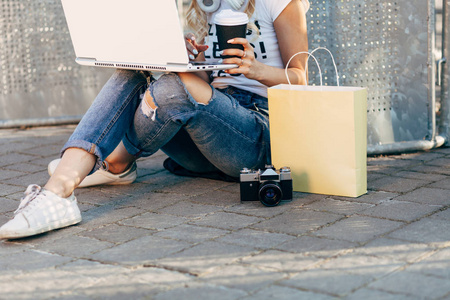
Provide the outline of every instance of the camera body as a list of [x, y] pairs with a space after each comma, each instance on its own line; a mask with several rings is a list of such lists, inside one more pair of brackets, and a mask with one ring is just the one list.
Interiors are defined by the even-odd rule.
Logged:
[[267, 165], [265, 170], [252, 170], [245, 168], [241, 170], [240, 177], [240, 187], [241, 201], [261, 201], [261, 203], [269, 207], [278, 205], [281, 200], [292, 200], [293, 188], [290, 168], [286, 167], [276, 170], [272, 165]]

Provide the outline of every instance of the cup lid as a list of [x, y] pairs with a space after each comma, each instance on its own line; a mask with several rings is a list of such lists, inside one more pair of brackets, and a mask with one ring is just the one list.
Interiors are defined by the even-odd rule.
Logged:
[[234, 11], [230, 9], [225, 9], [218, 13], [214, 18], [214, 23], [217, 24], [225, 26], [229, 26], [247, 24], [249, 21], [248, 17], [246, 13], [238, 12]]

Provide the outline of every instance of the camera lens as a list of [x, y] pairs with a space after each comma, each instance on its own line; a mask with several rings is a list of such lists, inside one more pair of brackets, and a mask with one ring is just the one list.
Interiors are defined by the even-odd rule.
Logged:
[[279, 204], [282, 198], [282, 191], [278, 183], [276, 182], [266, 182], [262, 184], [261, 185], [259, 191], [259, 199], [263, 205], [270, 207], [275, 206]]

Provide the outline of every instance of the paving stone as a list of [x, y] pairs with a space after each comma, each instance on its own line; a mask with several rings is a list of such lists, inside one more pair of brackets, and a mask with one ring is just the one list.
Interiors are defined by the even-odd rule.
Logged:
[[343, 296], [361, 287], [365, 286], [373, 280], [370, 276], [353, 274], [343, 272], [334, 270], [317, 269], [313, 269], [293, 275], [291, 278], [278, 283], [284, 286], [295, 287], [306, 291], [319, 292], [336, 296]]
[[150, 195], [156, 188], [157, 190], [157, 185], [147, 183], [135, 182], [133, 184], [123, 185], [102, 185], [88, 188], [91, 190], [96, 190], [101, 193], [114, 194], [121, 196], [125, 200], [132, 196], [138, 195], [143, 198], [149, 199], [148, 195]]
[[435, 249], [429, 245], [421, 243], [412, 243], [404, 241], [386, 238], [378, 238], [368, 243], [362, 247], [355, 249], [354, 253], [358, 254], [362, 254], [395, 260], [409, 262], [413, 262], [430, 253]]
[[448, 190], [432, 188], [424, 187], [400, 196], [394, 199], [397, 200], [415, 202], [424, 204], [435, 205], [450, 205], [450, 199]]
[[290, 273], [297, 273], [303, 271], [307, 269], [312, 268], [322, 262], [322, 260], [314, 257], [308, 256], [304, 254], [284, 252], [276, 250], [269, 250], [257, 254], [250, 257], [246, 257], [242, 259], [242, 263], [246, 264], [250, 264], [257, 267], [262, 268], [270, 269], [281, 272]]
[[112, 300], [135, 299], [153, 299], [156, 295], [169, 289], [168, 287], [156, 285], [150, 285], [147, 283], [140, 283], [126, 282], [125, 278], [119, 278], [110, 282], [103, 281], [87, 288], [74, 290], [64, 298], [61, 298], [64, 296], [58, 296], [58, 299], [68, 300], [83, 299], [99, 299]]
[[1, 158], [0, 163], [0, 167], [3, 167], [11, 165], [18, 163], [21, 163], [30, 161], [36, 158], [36, 156], [22, 154], [16, 153], [7, 153], [9, 154], [2, 155]]
[[368, 287], [381, 290], [388, 292], [399, 293], [406, 295], [410, 295], [423, 299], [436, 299], [447, 295], [450, 291], [450, 281], [435, 277], [427, 276], [419, 273], [405, 271], [401, 272], [397, 272], [370, 284]]
[[144, 176], [156, 174], [164, 170], [163, 164], [164, 160], [168, 157], [165, 154], [159, 155], [159, 152], [153, 155], [149, 158], [142, 158], [137, 160], [137, 164], [138, 168], [137, 170], [138, 178], [137, 182], [139, 182], [139, 178]]
[[84, 237], [74, 236], [69, 236], [60, 241], [60, 239], [56, 240], [48, 241], [47, 243], [38, 245], [36, 248], [43, 251], [54, 254], [79, 258], [81, 257], [85, 257], [91, 254], [113, 246], [114, 244], [93, 239]]
[[107, 192], [94, 188], [80, 188], [75, 190], [75, 194], [79, 203], [95, 205], [95, 206], [104, 205], [115, 205], [124, 198], [127, 196], [120, 195], [106, 191]]
[[298, 206], [302, 206], [313, 202], [322, 200], [329, 197], [328, 195], [316, 194], [305, 193], [299, 192], [294, 192], [293, 195], [293, 199], [296, 200], [292, 202]]
[[[1, 197], [0, 198], [0, 202], [1, 204], [0, 209], [0, 213], [8, 213], [13, 212], [17, 209], [19, 205], [19, 201], [16, 201], [9, 199]], [[13, 216], [13, 214], [7, 214], [9, 215]]]
[[0, 224], [2, 225], [9, 221], [11, 219], [12, 215], [13, 214], [0, 214]]
[[238, 183], [230, 183], [228, 184], [223, 186], [218, 189], [221, 191], [223, 191], [228, 192], [234, 194], [240, 195], [240, 184]]
[[224, 265], [230, 264], [242, 258], [250, 255], [256, 251], [251, 245], [247, 246], [232, 245], [213, 241], [207, 241], [178, 253], [170, 255], [163, 259], [160, 259], [157, 264], [193, 274], [197, 274], [210, 273], [214, 269]]
[[28, 246], [35, 247], [39, 245], [45, 245], [48, 243], [58, 239], [65, 238], [73, 237], [79, 233], [84, 231], [84, 229], [77, 225], [66, 227], [61, 229], [53, 230], [49, 232], [21, 239], [11, 240], [11, 242], [24, 245], [24, 246]]
[[22, 252], [15, 252], [11, 253], [6, 257], [2, 256], [0, 260], [0, 270], [19, 270], [25, 272], [37, 271], [55, 267], [56, 266], [61, 265], [68, 262], [72, 260], [72, 258], [62, 256], [54, 254], [47, 253], [40, 251], [31, 250], [27, 250]]
[[[16, 186], [4, 184], [0, 183], [0, 197], [3, 196], [11, 195], [20, 192], [24, 193], [24, 188], [20, 186]], [[17, 199], [20, 200], [20, 199], [21, 198]], [[23, 193], [21, 196], [22, 197]]]
[[343, 217], [340, 215], [332, 214], [324, 212], [319, 212], [306, 209], [293, 209], [269, 219], [252, 226], [255, 228], [276, 232], [297, 235], [301, 235], [319, 228], [335, 221]]
[[390, 200], [398, 196], [399, 195], [398, 193], [394, 193], [382, 191], [370, 191], [369, 189], [368, 193], [356, 198], [341, 197], [333, 196], [331, 197], [334, 199], [339, 200], [352, 201], [371, 204], [378, 204], [388, 200]]
[[163, 214], [175, 215], [176, 216], [181, 216], [192, 219], [196, 218], [200, 218], [208, 214], [222, 210], [222, 207], [212, 205], [198, 204], [187, 201], [182, 201], [166, 207], [156, 211]]
[[14, 253], [24, 252], [28, 250], [32, 250], [32, 247], [28, 245], [24, 245], [16, 242], [13, 240], [0, 240], [0, 258], [1, 260], [3, 256], [7, 257], [7, 255]]
[[74, 274], [59, 270], [51, 269], [40, 269], [33, 272], [21, 275], [15, 277], [13, 283], [4, 282], [0, 282], [0, 290], [2, 291], [2, 295], [8, 295], [8, 299], [46, 299], [57, 298], [59, 294], [72, 290], [81, 290], [92, 284], [92, 283], [85, 281], [83, 277], [79, 276], [74, 276]]
[[417, 203], [402, 201], [390, 200], [392, 201], [387, 201], [377, 205], [377, 206], [369, 208], [360, 212], [360, 214], [374, 217], [385, 218], [393, 220], [408, 221], [412, 221], [422, 217], [436, 211], [440, 210], [442, 206], [430, 205], [426, 205]]
[[427, 165], [431, 165], [440, 167], [445, 168], [450, 168], [450, 158], [442, 157], [444, 158], [440, 158], [432, 160], [427, 162]]
[[28, 162], [26, 163], [17, 163], [13, 165], [8, 166], [1, 168], [6, 171], [2, 171], [3, 176], [6, 176], [3, 178], [12, 178], [10, 177], [6, 177], [12, 170], [13, 172], [12, 174], [16, 174], [14, 172], [19, 172], [23, 174], [26, 173], [34, 173], [42, 171], [43, 169], [41, 165], [37, 165], [33, 163]]
[[[88, 278], [91, 282], [90, 286], [82, 289], [75, 289], [65, 293], [63, 297], [58, 297], [58, 299], [139, 299], [153, 299], [153, 296], [170, 288], [169, 285], [154, 284], [150, 284], [147, 277], [145, 281], [137, 276], [129, 276], [133, 273], [116, 273], [112, 272], [108, 274], [104, 274], [104, 277], [100, 278]], [[159, 277], [165, 277], [167, 276], [158, 272], [153, 274], [153, 279], [156, 283]]]
[[439, 166], [434, 166], [422, 165], [418, 165], [420, 166], [415, 166], [409, 169], [413, 171], [428, 173], [441, 174], [448, 176], [449, 174], [450, 176], [450, 168], [443, 168]]
[[336, 271], [340, 271], [348, 273], [361, 275], [366, 277], [370, 277], [374, 279], [380, 278], [397, 270], [405, 266], [407, 262], [401, 262], [385, 257], [377, 257], [352, 253], [349, 253], [329, 260], [320, 266], [320, 268]]
[[208, 284], [202, 285], [197, 284], [192, 286], [188, 285], [184, 287], [173, 289], [156, 295], [153, 299], [158, 300], [178, 299], [189, 300], [209, 299], [220, 300], [235, 300], [240, 299], [248, 294], [243, 291], [218, 286], [206, 285]]
[[427, 257], [418, 262], [415, 263], [407, 268], [407, 271], [420, 272], [420, 273], [445, 279], [450, 280], [450, 248], [444, 248], [446, 249], [439, 250]]
[[444, 210], [436, 213], [431, 216], [431, 218], [436, 218], [444, 220], [450, 221], [450, 208], [449, 210], [448, 208]]
[[7, 180], [3, 180], [2, 182], [6, 184], [17, 185], [23, 186], [22, 187], [22, 189], [26, 189], [27, 186], [31, 184], [36, 184], [42, 186], [44, 186], [49, 178], [48, 172], [44, 171], [39, 172], [30, 174], [25, 174], [21, 176]]
[[362, 203], [352, 202], [348, 201], [336, 200], [329, 198], [314, 202], [305, 206], [305, 208], [321, 211], [324, 211], [338, 214], [347, 215], [351, 215], [357, 212], [364, 210], [368, 208], [373, 207], [373, 205]]
[[26, 149], [34, 148], [35, 144], [30, 142], [26, 142], [21, 140], [13, 140], [15, 139], [9, 140], [9, 141], [2, 138], [2, 143], [0, 146], [0, 154], [3, 154], [14, 153], [22, 151]]
[[27, 174], [27, 173], [19, 171], [15, 169], [14, 170], [10, 170], [2, 172], [0, 172], [0, 179], [2, 182], [6, 182], [6, 180], [7, 180], [19, 177], [24, 175]]
[[406, 226], [389, 234], [389, 237], [391, 237], [409, 241], [427, 243], [438, 243], [448, 242], [450, 239], [450, 222], [445, 220], [435, 219], [428, 218], [430, 219], [423, 219]]
[[394, 230], [403, 225], [403, 223], [368, 217], [358, 216], [353, 216], [342, 220], [328, 227], [323, 228], [313, 234], [315, 235], [329, 238], [346, 240], [353, 242], [365, 242]]
[[294, 239], [295, 237], [289, 235], [277, 233], [273, 233], [256, 230], [246, 229], [242, 229], [229, 234], [217, 239], [219, 241], [241, 245], [251, 245], [254, 247], [262, 249], [270, 249], [284, 242]]
[[228, 265], [212, 271], [201, 277], [202, 280], [211, 284], [219, 285], [252, 293], [258, 291], [287, 277], [286, 275], [278, 272], [269, 271], [251, 267], [246, 267], [239, 265]]
[[139, 299], [153, 296], [170, 288], [179, 287], [192, 281], [194, 278], [188, 275], [173, 271], [155, 268], [140, 267], [134, 268], [127, 268], [120, 266], [108, 265], [85, 260], [78, 260], [65, 265], [58, 269], [73, 273], [75, 276], [80, 275], [84, 277], [86, 282], [90, 282], [90, 287], [70, 293], [66, 293], [62, 299], [74, 299], [85, 298], [88, 296], [97, 299]]
[[400, 171], [404, 169], [401, 167], [397, 167], [378, 165], [367, 165], [367, 170], [368, 174], [375, 175], [383, 175], [383, 177], [387, 175], [392, 175], [399, 172]]
[[379, 299], [388, 300], [416, 300], [423, 299], [410, 295], [394, 294], [390, 292], [385, 292], [377, 290], [365, 288], [361, 288], [363, 289], [359, 289], [343, 299], [350, 300], [362, 300], [360, 299], [369, 300], [381, 300]]
[[420, 178], [421, 180], [425, 180], [431, 182], [435, 182], [440, 181], [446, 178], [446, 175], [436, 174], [423, 173], [408, 171], [402, 171], [397, 173], [394, 175], [398, 177], [409, 178], [413, 179]]
[[359, 244], [355, 243], [346, 241], [330, 239], [308, 236], [302, 236], [295, 239], [284, 243], [274, 248], [289, 252], [298, 253], [302, 253], [308, 255], [312, 255], [320, 257], [332, 257], [342, 253], [353, 249]]
[[182, 217], [163, 214], [149, 213], [144, 213], [144, 214], [120, 221], [120, 224], [128, 226], [143, 228], [155, 230], [162, 230], [176, 226], [184, 223], [188, 221], [189, 219]]
[[148, 212], [155, 212], [165, 207], [169, 206], [186, 199], [183, 195], [164, 193], [156, 193], [150, 192], [143, 194], [137, 193], [134, 195], [129, 195], [126, 197], [124, 197], [116, 203], [118, 207], [119, 206], [127, 207], [131, 206], [139, 208], [144, 210]]
[[322, 294], [307, 292], [292, 288], [273, 285], [259, 291], [256, 293], [250, 296], [242, 298], [242, 300], [250, 300], [254, 299], [263, 300], [271, 300], [275, 299], [280, 300], [296, 300], [305, 299], [324, 300], [328, 300], [337, 299], [337, 298]]
[[173, 228], [167, 228], [155, 234], [157, 236], [165, 237], [174, 239], [178, 240], [182, 240], [193, 243], [199, 243], [203, 242], [207, 240], [211, 240], [229, 233], [229, 231], [215, 228], [205, 227], [196, 226], [187, 224], [182, 224]]
[[[189, 177], [179, 176], [172, 174], [167, 171], [163, 171], [156, 174], [152, 174], [145, 176], [139, 177], [139, 183], [146, 184], [151, 188], [150, 192], [156, 192], [160, 193], [169, 192], [168, 188], [173, 185], [182, 183], [189, 182], [195, 179]], [[132, 192], [130, 189], [130, 193]], [[183, 195], [185, 194], [180, 194]]]
[[216, 190], [214, 191], [208, 192], [204, 194], [195, 196], [195, 198], [190, 198], [191, 201], [196, 201], [197, 203], [204, 204], [208, 204], [218, 206], [227, 207], [240, 204], [240, 198], [239, 194], [233, 193], [231, 193], [227, 191], [220, 190]]
[[[132, 282], [137, 282], [141, 283], [146, 284], [150, 283], [156, 285], [183, 286], [189, 284], [193, 284], [196, 277], [188, 274], [182, 273], [172, 270], [168, 270], [160, 268], [150, 267], [139, 267], [137, 268], [133, 268], [129, 272], [125, 274], [126, 278]], [[113, 277], [116, 274], [112, 274]]]
[[442, 189], [447, 189], [447, 193], [449, 193], [450, 185], [450, 179], [448, 178], [446, 178], [429, 185], [429, 187], [437, 188]]
[[385, 176], [386, 176], [385, 174], [372, 172], [373, 171], [368, 170], [367, 177], [367, 182], [372, 182]]
[[433, 150], [433, 151], [420, 152], [404, 154], [389, 156], [392, 158], [398, 159], [397, 158], [405, 160], [409, 160], [411, 161], [416, 160], [425, 162], [444, 157], [445, 153]]
[[413, 179], [401, 178], [389, 176], [384, 177], [379, 179], [368, 183], [368, 189], [379, 190], [390, 192], [404, 193], [412, 191], [420, 187], [427, 185], [430, 182], [418, 179]]
[[123, 243], [144, 236], [150, 235], [153, 231], [145, 229], [126, 226], [122, 226], [115, 224], [111, 224], [113, 225], [109, 225], [87, 231], [81, 232], [80, 235], [87, 237], [94, 238], [98, 240], [113, 243]]
[[88, 279], [95, 281], [95, 279], [104, 279], [111, 275], [118, 276], [128, 274], [134, 270], [124, 267], [110, 264], [106, 264], [88, 260], [82, 259], [78, 259], [57, 267], [55, 269], [61, 270], [79, 275], [83, 275]]
[[152, 263], [153, 261], [167, 256], [173, 253], [178, 252], [186, 248], [191, 247], [191, 244], [181, 241], [172, 240], [154, 236], [145, 236], [117, 246], [107, 249], [85, 257], [101, 262], [113, 263], [130, 266], [141, 266]]
[[215, 180], [202, 179], [198, 178], [194, 179], [190, 178], [191, 179], [175, 184], [169, 186], [171, 187], [166, 187], [163, 192], [171, 193], [175, 193], [184, 195], [189, 196], [196, 196], [204, 194], [209, 192], [213, 190], [217, 190], [224, 186], [228, 185], [229, 183]]
[[110, 224], [139, 215], [143, 213], [143, 211], [137, 208], [131, 207], [126, 207], [124, 208], [113, 205], [105, 205], [98, 207], [94, 208], [82, 214], [83, 220], [79, 226], [85, 229], [92, 229], [97, 228], [104, 225]]
[[445, 155], [449, 155], [450, 153], [450, 147], [446, 146], [442, 146], [444, 147], [440, 147], [432, 150], [434, 151], [432, 152], [441, 153]]
[[259, 201], [249, 201], [245, 202], [242, 202], [233, 206], [224, 208], [224, 211], [229, 212], [237, 213], [245, 215], [260, 217], [269, 218], [280, 214], [286, 211], [291, 210], [293, 206], [296, 207], [297, 205], [295, 201], [282, 203], [280, 205], [273, 207], [266, 207]]
[[37, 155], [43, 157], [43, 158], [48, 157], [52, 159], [47, 162], [50, 162], [53, 158], [54, 157], [58, 157], [60, 153], [61, 149], [61, 145], [59, 144], [47, 144], [45, 145], [36, 147], [28, 148], [27, 148], [20, 150], [20, 153], [25, 154], [33, 155]]
[[213, 214], [205, 216], [204, 218], [198, 220], [194, 220], [189, 223], [201, 226], [207, 226], [221, 229], [232, 230], [243, 228], [256, 223], [262, 220], [262, 218], [255, 217], [223, 212], [218, 212]]
[[[367, 165], [370, 166], [378, 166], [393, 167], [402, 168], [409, 167], [409, 166], [417, 164], [418, 163], [412, 160], [404, 159], [401, 158], [403, 157], [395, 156], [379, 156], [377, 157], [368, 157], [367, 161]], [[403, 158], [407, 158], [411, 156], [404, 156]]]

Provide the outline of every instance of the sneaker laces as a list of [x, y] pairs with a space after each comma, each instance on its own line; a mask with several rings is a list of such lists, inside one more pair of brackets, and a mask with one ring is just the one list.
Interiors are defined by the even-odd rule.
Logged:
[[20, 204], [18, 208], [14, 213], [15, 214], [17, 214], [24, 210], [40, 193], [42, 189], [40, 186], [33, 184], [34, 185], [29, 185], [24, 193], [25, 195], [21, 200]]

